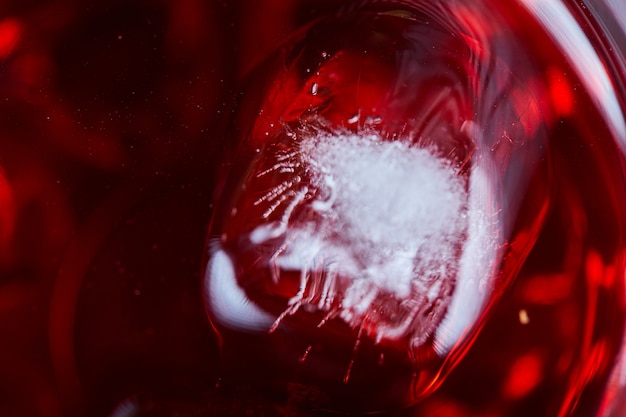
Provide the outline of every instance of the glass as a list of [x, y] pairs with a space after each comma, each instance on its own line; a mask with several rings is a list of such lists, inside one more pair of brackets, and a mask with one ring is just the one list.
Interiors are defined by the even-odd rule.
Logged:
[[296, 32], [250, 77], [226, 136], [229, 140], [209, 236], [210, 257], [205, 276], [205, 303], [221, 342], [224, 392], [242, 386], [291, 414], [390, 412], [408, 407], [408, 415], [571, 415], [587, 416], [609, 406], [602, 397], [622, 343], [624, 310], [625, 228], [624, 138], [622, 59], [617, 46], [620, 34], [615, 27], [615, 39], [592, 36], [597, 10], [567, 3], [527, 1], [512, 5], [489, 1], [371, 2], [313, 19]]
[[618, 0], [589, 1], [525, 0], [504, 3], [493, 0], [245, 1], [4, 0], [0, 8], [0, 415], [31, 417], [222, 416], [322, 416], [355, 415], [472, 417], [527, 416], [617, 417], [626, 413], [626, 360], [623, 351], [626, 217], [625, 131], [626, 15]]

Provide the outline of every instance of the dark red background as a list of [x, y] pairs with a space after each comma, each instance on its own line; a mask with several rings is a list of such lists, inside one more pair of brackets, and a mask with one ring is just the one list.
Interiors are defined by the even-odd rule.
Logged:
[[162, 402], [194, 404], [204, 394], [193, 390], [213, 384], [216, 342], [202, 306], [200, 280], [207, 226], [210, 217], [214, 167], [218, 164], [223, 128], [242, 80], [298, 23], [321, 11], [319, 0], [311, 7], [289, 1], [117, 0], [0, 0], [0, 415], [54, 417], [78, 415], [106, 416], [125, 398], [158, 398]]
[[[279, 27], [255, 10], [255, 16], [240, 16], [236, 2], [190, 0], [132, 1], [0, 1], [0, 416], [109, 415], [114, 405], [135, 394], [177, 402], [182, 395], [194, 397], [193, 386], [202, 386], [212, 379], [216, 344], [203, 309], [199, 279], [212, 190], [212, 172], [218, 158], [219, 131], [241, 75], [261, 57]], [[254, 24], [255, 46], [246, 44], [243, 20], [262, 18], [267, 31]]]

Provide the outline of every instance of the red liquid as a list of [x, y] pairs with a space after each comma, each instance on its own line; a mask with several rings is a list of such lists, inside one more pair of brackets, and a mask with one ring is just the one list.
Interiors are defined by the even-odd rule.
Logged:
[[[232, 133], [234, 152], [217, 203], [205, 289], [209, 314], [221, 337], [224, 386], [244, 386], [287, 414], [398, 412], [409, 405], [408, 415], [590, 415], [596, 411], [622, 341], [625, 191], [623, 162], [601, 115], [596, 113], [579, 80], [545, 37], [516, 11], [455, 5], [400, 12], [377, 11], [328, 17], [306, 28], [255, 76], [244, 94]], [[426, 150], [460, 180], [467, 194], [447, 190], [445, 176], [416, 156], [410, 163], [422, 171], [402, 168], [412, 149]], [[418, 244], [422, 232], [453, 208], [436, 200], [445, 193], [465, 205], [434, 232], [424, 232], [433, 253]], [[413, 253], [412, 269], [396, 268], [407, 246]], [[417, 182], [434, 182], [442, 189], [431, 193]], [[394, 285], [408, 279], [412, 288], [407, 294]], [[473, 322], [465, 323], [456, 313], [456, 303]], [[391, 143], [403, 148], [402, 153], [390, 153]], [[484, 171], [492, 177], [486, 184], [479, 181]], [[467, 218], [457, 229], [452, 218]], [[486, 299], [474, 300], [473, 287]], [[492, 276], [486, 262], [497, 266]], [[429, 276], [432, 267], [443, 273]], [[420, 206], [425, 199], [435, 206]]]
[[[54, 0], [45, 2], [6, 0], [0, 12], [0, 415], [27, 417], [96, 416], [321, 416], [380, 410], [387, 416], [596, 416], [601, 407], [623, 335], [625, 208], [624, 164], [618, 141], [583, 81], [543, 29], [518, 6], [488, 1], [458, 14], [455, 27], [446, 16], [454, 8], [427, 7], [415, 23], [408, 13], [391, 13], [373, 24], [371, 13], [393, 9], [376, 0], [370, 5], [315, 1], [214, 2], [186, 1], [135, 2]], [[338, 299], [315, 312], [304, 305], [282, 319], [272, 333], [234, 330], [209, 314], [203, 300], [207, 226], [214, 207], [210, 243], [229, 229], [229, 253], [244, 253], [237, 267], [250, 266], [254, 250], [240, 251], [234, 238], [260, 222], [261, 208], [235, 187], [248, 177], [234, 172], [228, 181], [221, 165], [260, 171], [248, 158], [259, 146], [249, 138], [289, 142], [283, 122], [294, 131], [304, 124], [297, 121], [312, 103], [324, 118], [357, 133], [370, 129], [384, 138], [377, 146], [355, 147], [362, 160], [378, 152], [386, 156], [371, 164], [378, 179], [400, 178], [413, 165], [388, 163], [390, 157], [431, 163], [402, 141], [419, 131], [416, 147], [432, 147], [440, 163], [430, 165], [458, 202], [466, 200], [481, 150], [498, 161], [488, 188], [494, 197], [493, 213], [505, 214], [494, 229], [502, 239], [502, 251], [495, 254], [501, 274], [484, 280], [493, 286], [459, 342], [441, 355], [442, 329], [449, 306], [403, 305], [388, 294], [396, 290], [389, 282], [376, 281], [383, 290], [373, 301], [377, 316], [338, 307]], [[283, 272], [281, 286], [268, 285], [266, 267], [253, 276], [240, 274], [248, 297], [273, 316], [283, 313], [299, 290], [300, 274]], [[458, 264], [466, 239], [451, 244], [440, 299], [447, 299], [458, 289]], [[355, 168], [309, 152], [304, 159], [339, 173]], [[404, 206], [423, 183], [407, 183], [409, 193], [394, 194], [395, 186], [380, 191]], [[402, 251], [405, 233], [415, 232], [411, 222], [392, 239], [380, 238], [387, 250]], [[263, 183], [251, 181], [259, 198], [286, 178], [266, 176]], [[324, 16], [325, 30], [307, 34], [296, 29]], [[351, 237], [363, 236], [363, 230], [339, 214], [335, 224], [348, 225]], [[318, 170], [301, 183], [317, 182], [318, 197], [328, 191]], [[418, 312], [405, 333], [394, 317]], [[227, 221], [237, 198], [251, 204], [237, 211], [237, 222]], [[356, 257], [364, 265], [389, 268], [380, 258]], [[354, 146], [342, 141], [328, 155], [341, 156]], [[322, 300], [319, 290], [308, 289], [312, 306]], [[238, 76], [252, 73], [242, 96]], [[468, 234], [469, 225], [462, 222], [448, 231]], [[314, 89], [312, 77], [319, 66], [325, 69]], [[355, 288], [345, 272], [340, 289]], [[619, 97], [624, 90], [616, 78], [611, 86]], [[419, 85], [420, 99], [406, 93]], [[351, 253], [369, 253], [365, 243]], [[423, 281], [433, 293], [437, 280]], [[251, 73], [267, 55], [280, 51]], [[603, 60], [610, 56], [594, 41]], [[328, 88], [336, 95], [324, 103]], [[320, 322], [333, 310], [341, 314]], [[395, 85], [400, 73], [408, 83]], [[277, 163], [268, 156], [264, 169]], [[304, 49], [290, 55], [296, 43]], [[398, 139], [397, 149], [386, 145]]]

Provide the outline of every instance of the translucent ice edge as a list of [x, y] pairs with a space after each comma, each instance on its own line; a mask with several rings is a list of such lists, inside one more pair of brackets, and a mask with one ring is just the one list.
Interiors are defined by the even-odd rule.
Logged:
[[238, 285], [234, 267], [231, 258], [216, 242], [212, 247], [210, 260], [205, 273], [205, 297], [211, 307], [211, 312], [220, 323], [229, 327], [250, 331], [265, 331], [275, 322], [275, 317], [264, 311], [250, 301], [244, 291]]
[[496, 260], [500, 258], [502, 249], [502, 241], [500, 223], [500, 216], [495, 199], [493, 180], [495, 168], [491, 159], [487, 157], [483, 157], [473, 166], [470, 177], [468, 219], [468, 235], [460, 261], [457, 283], [447, 314], [437, 331], [435, 339], [435, 349], [441, 355], [449, 351], [471, 328], [476, 322], [483, 311], [486, 302], [491, 294], [496, 273], [497, 264]]

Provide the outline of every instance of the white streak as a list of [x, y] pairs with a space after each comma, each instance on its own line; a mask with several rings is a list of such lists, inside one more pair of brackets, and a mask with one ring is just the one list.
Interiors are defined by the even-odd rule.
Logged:
[[469, 223], [468, 238], [464, 246], [463, 254], [460, 261], [457, 284], [448, 312], [444, 320], [436, 332], [435, 347], [438, 354], [442, 355], [446, 353], [468, 332], [478, 319], [492, 290], [492, 278], [495, 274], [496, 261], [498, 257], [497, 249], [501, 241], [499, 225], [499, 219], [493, 192], [494, 186], [491, 181], [495, 169], [488, 155], [483, 155], [471, 172], [469, 210], [468, 209]]
[[205, 298], [214, 316], [225, 326], [252, 331], [267, 331], [275, 320], [272, 316], [258, 307], [250, 301], [245, 293], [238, 285], [231, 259], [223, 250], [217, 249], [213, 253], [205, 274]]
[[626, 153], [626, 122], [607, 71], [589, 40], [563, 2], [556, 0], [521, 0], [532, 14], [542, 23], [544, 28], [561, 48], [568, 60], [579, 76], [621, 147], [622, 152]]

